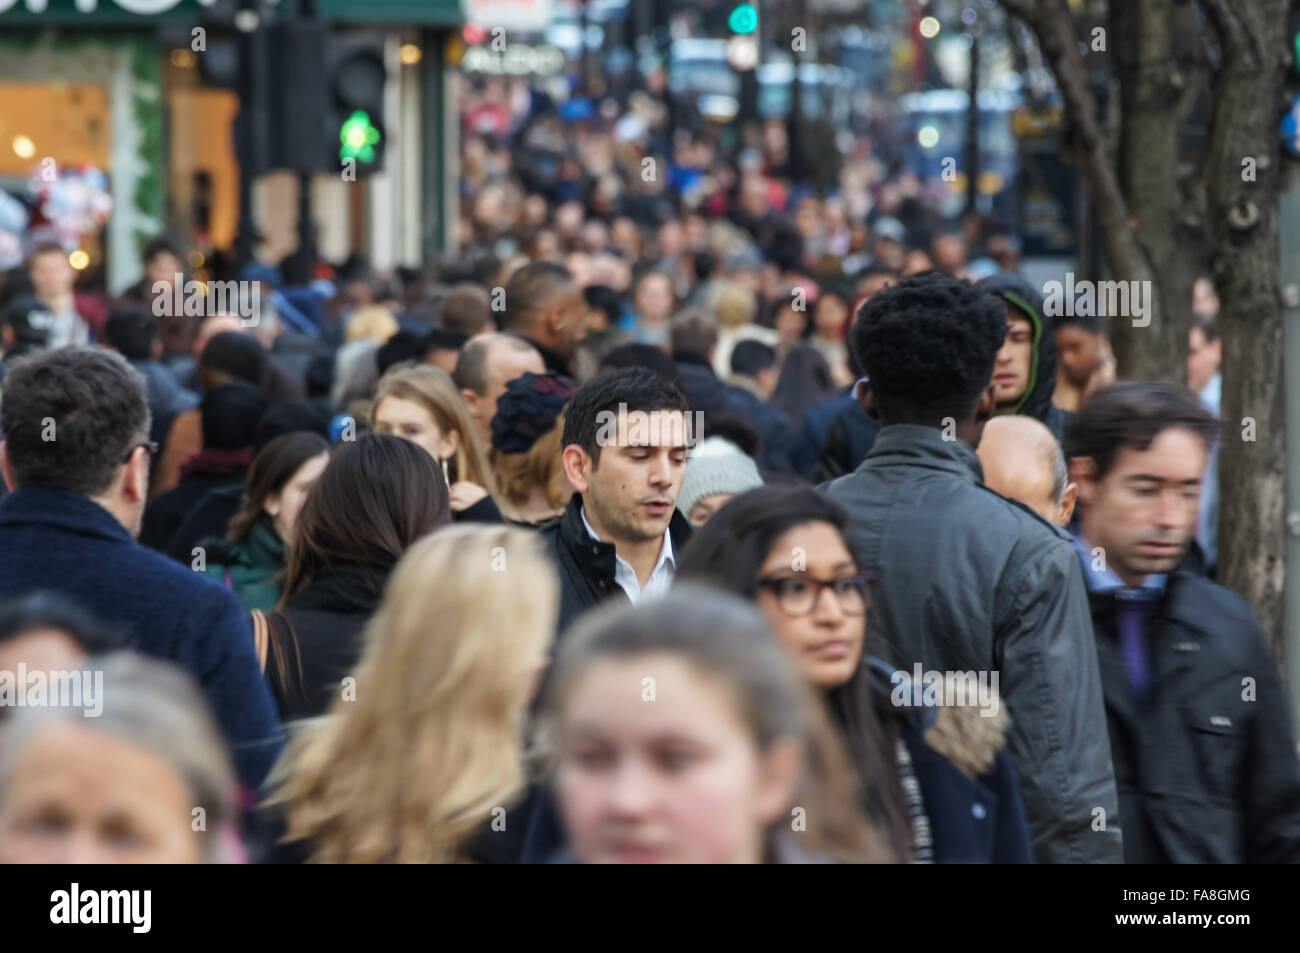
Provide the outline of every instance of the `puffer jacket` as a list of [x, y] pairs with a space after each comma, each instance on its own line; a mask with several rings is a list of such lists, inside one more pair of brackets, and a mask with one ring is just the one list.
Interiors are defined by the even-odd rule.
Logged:
[[917, 425], [892, 425], [883, 428], [859, 469], [825, 487], [851, 514], [847, 533], [861, 555], [863, 575], [873, 583], [869, 630], [888, 645], [891, 664], [909, 673], [918, 662], [924, 670], [999, 672], [1000, 689], [1012, 720], [1008, 747], [1015, 761], [1038, 863], [1119, 862], [1123, 855], [1118, 825], [1094, 831], [1095, 810], [1100, 807], [1110, 819], [1116, 815], [1116, 793], [1086, 590], [1069, 536], [1028, 509], [984, 488], [978, 456], [961, 440], [945, 440], [940, 430]]
[[1032, 323], [1034, 348], [1028, 386], [1011, 413], [1033, 417], [1046, 425], [1060, 443], [1064, 440], [1065, 433], [1074, 415], [1055, 406], [1051, 401], [1056, 384], [1056, 371], [1055, 330], [1050, 321], [1045, 319], [1042, 295], [1028, 282], [1016, 274], [1002, 273], [981, 280], [977, 285], [979, 289], [996, 296], [1023, 312]]

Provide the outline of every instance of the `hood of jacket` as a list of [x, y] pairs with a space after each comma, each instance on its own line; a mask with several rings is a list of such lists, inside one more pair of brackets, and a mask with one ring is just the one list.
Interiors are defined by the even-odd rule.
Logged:
[[1040, 292], [1026, 280], [1015, 274], [1001, 273], [982, 280], [977, 284], [977, 288], [996, 296], [1025, 314], [1033, 326], [1033, 349], [1028, 383], [1026, 390], [1009, 413], [1022, 414], [1046, 422], [1052, 410], [1051, 398], [1056, 384], [1056, 357], [1053, 328], [1044, 316], [1043, 298]]

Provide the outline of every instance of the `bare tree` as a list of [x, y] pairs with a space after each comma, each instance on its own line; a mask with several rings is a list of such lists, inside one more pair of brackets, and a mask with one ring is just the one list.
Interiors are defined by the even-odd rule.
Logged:
[[[1184, 379], [1192, 284], [1202, 249], [1208, 251], [1220, 300], [1223, 347], [1223, 437], [1219, 468], [1221, 492], [1218, 550], [1221, 582], [1248, 597], [1275, 650], [1280, 652], [1283, 626], [1285, 464], [1282, 320], [1278, 267], [1279, 119], [1283, 111], [1286, 0], [1119, 0], [1108, 5], [1117, 64], [1113, 72], [1121, 86], [1118, 145], [1112, 148], [1087, 79], [1079, 36], [1067, 0], [1001, 0], [1002, 6], [1032, 29], [1060, 90], [1068, 126], [1067, 143], [1091, 194], [1111, 278], [1151, 282], [1155, 297], [1149, 327], [1114, 327], [1119, 372], [1125, 377]], [[1208, 103], [1210, 126], [1196, 162], [1186, 163], [1181, 153], [1183, 124], [1202, 96]], [[1199, 26], [1187, 18], [1198, 17], [1207, 28], [1203, 60], [1191, 69], [1178, 63], [1179, 39]]]

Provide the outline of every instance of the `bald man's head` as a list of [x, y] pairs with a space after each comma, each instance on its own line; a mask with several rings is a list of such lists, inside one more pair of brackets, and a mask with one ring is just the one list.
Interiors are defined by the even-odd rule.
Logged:
[[1005, 415], [992, 418], [985, 426], [977, 451], [984, 473], [984, 484], [1002, 495], [1025, 504], [1050, 522], [1066, 527], [1072, 516], [1078, 487], [1068, 482], [1066, 463], [1060, 446], [1049, 430], [1035, 418], [1019, 415]]

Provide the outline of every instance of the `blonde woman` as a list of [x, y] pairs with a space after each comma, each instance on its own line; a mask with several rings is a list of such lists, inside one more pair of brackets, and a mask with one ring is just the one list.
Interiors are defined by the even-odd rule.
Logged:
[[519, 528], [468, 525], [446, 528], [412, 546], [393, 572], [379, 609], [366, 631], [366, 649], [350, 692], [345, 688], [326, 717], [303, 723], [275, 770], [276, 789], [267, 803], [272, 828], [283, 828], [268, 861], [440, 863], [474, 861], [476, 833], [490, 843], [493, 821], [517, 800], [525, 785], [523, 738], [526, 712], [547, 655], [558, 609], [558, 580], [534, 533]]
[[454, 521], [500, 523], [501, 514], [492, 498], [496, 492], [496, 484], [478, 435], [452, 379], [444, 370], [428, 365], [392, 369], [380, 379], [370, 413], [371, 426], [375, 432], [397, 436], [417, 444], [429, 453], [441, 467], [450, 490], [450, 502]]

